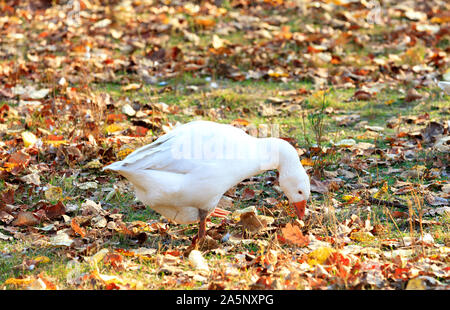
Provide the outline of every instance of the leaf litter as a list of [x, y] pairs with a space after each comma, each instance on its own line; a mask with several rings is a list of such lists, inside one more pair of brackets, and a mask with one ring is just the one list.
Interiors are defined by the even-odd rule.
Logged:
[[[361, 128], [362, 136], [341, 136], [328, 148], [313, 146], [298, 148], [312, 181], [313, 201], [303, 221], [295, 221], [292, 211], [277, 188], [277, 176], [269, 174], [245, 181], [227, 193], [222, 202], [224, 208], [234, 211], [231, 219], [208, 222], [208, 242], [203, 249], [189, 249], [192, 227], [176, 225], [161, 217], [135, 219], [129, 214], [146, 208], [132, 199], [128, 211], [117, 208], [119, 198], [130, 193], [127, 181], [119, 180], [112, 185], [108, 180], [114, 176], [99, 173], [104, 164], [123, 158], [133, 150], [173, 128], [176, 123], [169, 118], [185, 115], [225, 120], [230, 110], [225, 96], [220, 108], [199, 106], [191, 110], [163, 102], [162, 95], [186, 90], [208, 94], [221, 89], [224, 81], [290, 83], [309, 81], [318, 89], [326, 84], [350, 92], [346, 103], [376, 103], [386, 106], [428, 103], [442, 94], [430, 90], [438, 77], [448, 81], [448, 36], [448, 4], [433, 0], [433, 10], [419, 3], [399, 4], [384, 0], [382, 18], [389, 26], [375, 33], [369, 19], [371, 12], [364, 1], [303, 1], [232, 1], [225, 7], [208, 0], [204, 3], [128, 1], [105, 8], [97, 1], [83, 1], [82, 13], [72, 20], [71, 6], [43, 1], [37, 5], [3, 3], [0, 8], [4, 14], [0, 21], [2, 37], [0, 80], [5, 87], [0, 90], [0, 180], [0, 241], [24, 242], [27, 248], [46, 249], [48, 254], [90, 264], [61, 282], [41, 270], [51, 263], [51, 258], [27, 258], [16, 266], [23, 273], [3, 280], [2, 287], [27, 289], [96, 288], [108, 289], [169, 288], [345, 289], [449, 289], [448, 184], [449, 122], [443, 119], [434, 119], [428, 114], [394, 116], [381, 126], [369, 125], [359, 112], [330, 109], [326, 111], [338, 128]], [[240, 108], [240, 116], [231, 120], [234, 125], [249, 130], [252, 124], [248, 119], [257, 115], [268, 118], [290, 116], [306, 109], [306, 102], [322, 93], [301, 87], [293, 90], [279, 90], [262, 101], [255, 110]], [[94, 85], [117, 84], [122, 93], [120, 98], [97, 92]], [[167, 81], [188, 75], [206, 81], [193, 85], [172, 85]], [[321, 159], [337, 151], [343, 154], [337, 162], [320, 169]], [[383, 99], [380, 93], [397, 88], [402, 94], [396, 101]], [[291, 17], [293, 9], [310, 16], [310, 20], [300, 25]], [[388, 185], [374, 177], [373, 168], [395, 178]], [[150, 283], [140, 281], [135, 272], [146, 273], [153, 277]], [[13, 251], [1, 247], [0, 260], [8, 259]], [[129, 97], [148, 90], [146, 99]], [[253, 187], [256, 182], [267, 184], [262, 190]], [[253, 207], [237, 209], [238, 202]], [[180, 34], [180, 42], [172, 38], [175, 32]], [[418, 150], [428, 152], [424, 161]], [[248, 278], [242, 278], [242, 270], [248, 270]], [[357, 54], [360, 48], [368, 55]]]

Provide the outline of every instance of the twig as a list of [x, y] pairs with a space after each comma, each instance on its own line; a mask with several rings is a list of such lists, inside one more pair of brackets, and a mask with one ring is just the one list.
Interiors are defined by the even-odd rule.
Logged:
[[399, 208], [405, 210], [409, 210], [408, 206], [402, 204], [398, 202], [394, 202], [383, 200], [382, 200], [368, 196], [365, 199], [370, 202], [375, 204], [382, 205], [390, 207], [394, 207]]

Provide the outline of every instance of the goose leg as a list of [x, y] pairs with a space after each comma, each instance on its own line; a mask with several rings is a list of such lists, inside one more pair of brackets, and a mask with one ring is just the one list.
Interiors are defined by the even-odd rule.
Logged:
[[202, 245], [203, 241], [205, 240], [206, 234], [206, 221], [208, 216], [208, 212], [201, 209], [199, 209], [199, 216], [200, 220], [198, 233], [197, 235], [193, 237], [191, 245], [190, 245], [183, 255], [187, 256], [194, 249]]
[[[208, 216], [208, 211], [202, 210], [204, 209], [199, 209], [199, 216], [200, 220], [199, 225], [198, 235], [193, 238], [192, 243], [194, 246], [197, 242], [201, 242], [206, 236], [206, 224]], [[229, 214], [232, 212], [228, 211], [218, 208], [217, 208], [209, 215], [224, 218]]]
[[200, 220], [198, 234], [198, 240], [202, 240], [206, 235], [206, 221], [208, 216], [208, 212], [204, 210], [200, 209], [199, 210], [199, 214]]

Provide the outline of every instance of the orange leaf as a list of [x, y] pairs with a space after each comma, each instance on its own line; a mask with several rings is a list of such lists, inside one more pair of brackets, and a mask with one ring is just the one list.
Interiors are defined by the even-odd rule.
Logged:
[[76, 233], [82, 237], [85, 237], [86, 233], [86, 230], [80, 226], [77, 222], [75, 218], [71, 220], [71, 227], [74, 231]]
[[195, 23], [198, 25], [205, 27], [213, 27], [216, 23], [213, 19], [201, 17], [197, 17], [199, 18], [195, 18]]
[[13, 164], [20, 165], [27, 165], [31, 158], [32, 157], [28, 154], [22, 151], [17, 151], [11, 155], [8, 161]]
[[44, 282], [47, 290], [55, 290], [57, 289], [56, 285], [43, 275], [43, 273], [41, 273], [40, 275], [39, 273], [39, 278]]
[[48, 36], [49, 34], [49, 32], [45, 31], [41, 32], [38, 36], [40, 38], [44, 38]]
[[303, 235], [299, 227], [295, 225], [288, 223], [285, 227], [281, 229], [282, 231], [283, 237], [289, 242], [295, 245], [302, 247], [307, 246], [309, 243], [309, 237]]
[[118, 121], [125, 121], [127, 118], [125, 114], [109, 114], [107, 117], [107, 123], [110, 123]]
[[54, 134], [50, 134], [47, 136], [47, 140], [56, 141], [60, 141], [64, 139], [64, 137], [63, 136], [53, 135]]
[[115, 253], [108, 253], [103, 259], [104, 264], [109, 265], [107, 264], [111, 265], [114, 269], [118, 270], [123, 268], [123, 259], [122, 255]]
[[293, 35], [290, 31], [290, 27], [288, 26], [282, 26], [281, 32], [278, 35], [278, 36], [280, 39], [289, 40], [293, 37]]
[[231, 124], [232, 125], [237, 125], [248, 126], [250, 124], [248, 120], [247, 122], [247, 120], [238, 118], [238, 119], [233, 120]]

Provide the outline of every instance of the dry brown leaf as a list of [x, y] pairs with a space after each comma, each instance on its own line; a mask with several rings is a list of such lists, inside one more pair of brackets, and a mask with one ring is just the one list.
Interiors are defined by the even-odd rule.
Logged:
[[240, 221], [237, 223], [243, 226], [243, 228], [252, 233], [255, 233], [264, 228], [267, 226], [267, 221], [264, 219], [259, 217], [254, 213], [256, 212], [248, 212], [240, 215]]
[[15, 226], [31, 226], [39, 224], [39, 220], [34, 216], [32, 212], [19, 212], [19, 213], [16, 218], [13, 222], [12, 224]]

